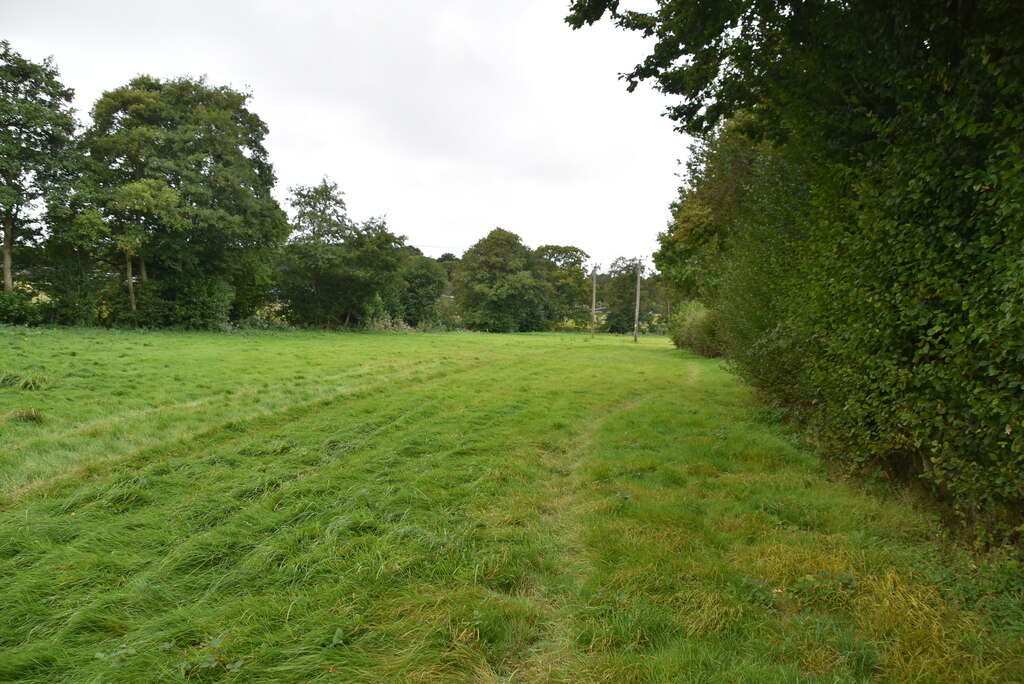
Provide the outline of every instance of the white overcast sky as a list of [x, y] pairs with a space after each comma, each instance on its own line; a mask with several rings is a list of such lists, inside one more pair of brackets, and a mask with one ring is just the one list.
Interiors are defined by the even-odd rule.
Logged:
[[630, 95], [617, 76], [637, 63], [648, 49], [642, 39], [604, 24], [573, 32], [563, 21], [569, 0], [254, 0], [250, 1], [0, 0], [0, 35], [24, 56], [35, 61], [52, 56], [65, 84], [76, 90], [75, 106], [84, 121], [98, 96], [142, 73], [162, 78], [206, 75], [209, 83], [252, 92], [250, 106], [270, 127], [266, 144], [278, 177], [277, 196], [284, 207], [288, 186], [314, 184], [326, 174], [343, 189], [352, 219], [386, 215], [390, 228], [431, 256], [462, 252], [496, 226], [515, 232], [531, 247], [555, 243], [578, 246], [605, 268], [617, 256], [648, 256], [657, 248], [656, 234], [665, 228], [688, 141], [661, 115], [669, 100], [645, 87]]

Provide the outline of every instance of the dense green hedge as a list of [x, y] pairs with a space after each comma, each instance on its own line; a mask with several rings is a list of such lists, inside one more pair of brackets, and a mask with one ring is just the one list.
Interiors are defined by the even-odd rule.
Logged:
[[837, 258], [821, 265], [818, 310], [821, 348], [812, 365], [813, 383], [822, 389], [823, 423], [837, 448], [851, 450], [857, 459], [894, 477], [921, 474], [977, 531], [996, 530], [1020, 539], [1024, 521], [1024, 442], [1020, 435], [1024, 406], [1024, 161], [1021, 155], [1024, 60], [1008, 51], [1002, 59], [968, 61], [958, 80], [962, 92], [948, 91], [907, 111], [880, 131], [889, 144], [871, 166], [854, 173], [850, 223], [823, 233]]
[[[798, 140], [753, 141], [739, 119], [703, 141], [658, 258], [666, 271], [675, 270], [677, 285], [705, 302], [718, 326], [722, 349], [734, 367], [770, 401], [789, 408], [808, 425], [819, 449], [837, 460], [881, 480], [924, 483], [983, 542], [1020, 542], [1024, 528], [1024, 287], [1024, 125], [1021, 57], [1007, 49], [997, 61], [978, 49], [948, 81], [961, 87], [929, 91], [877, 129], [878, 144], [869, 163], [836, 164]], [[694, 336], [675, 335], [677, 344], [695, 349]]]

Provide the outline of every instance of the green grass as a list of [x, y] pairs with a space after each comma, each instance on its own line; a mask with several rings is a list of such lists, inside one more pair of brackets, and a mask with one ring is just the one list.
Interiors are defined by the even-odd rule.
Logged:
[[717, 363], [672, 350], [665, 339], [538, 335], [269, 333], [234, 335], [0, 328], [1, 373], [34, 382], [0, 387], [0, 416], [32, 413], [37, 418], [0, 421], [0, 681], [35, 682], [722, 682], [1021, 681], [1024, 677], [1021, 568], [1013, 564], [951, 565], [935, 519], [898, 499], [882, 501], [823, 477], [817, 461]]

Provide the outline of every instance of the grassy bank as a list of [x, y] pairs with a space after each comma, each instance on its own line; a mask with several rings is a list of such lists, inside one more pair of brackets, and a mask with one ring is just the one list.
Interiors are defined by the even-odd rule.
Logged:
[[935, 520], [899, 501], [882, 501], [824, 479], [815, 460], [717, 363], [672, 350], [667, 341], [574, 335], [186, 334], [0, 328], [0, 374], [32, 381], [0, 386], [0, 682], [238, 681], [243, 682], [377, 681], [582, 682], [1018, 681], [1024, 678], [1019, 571], [1008, 566], [971, 578], [951, 571]]

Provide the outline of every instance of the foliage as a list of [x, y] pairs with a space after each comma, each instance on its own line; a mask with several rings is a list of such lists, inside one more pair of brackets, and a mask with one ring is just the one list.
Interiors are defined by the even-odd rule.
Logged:
[[654, 52], [628, 75], [632, 87], [647, 78], [683, 101], [669, 111], [685, 130], [703, 135], [656, 260], [681, 294], [706, 301], [720, 323], [726, 352], [739, 372], [773, 402], [794, 409], [809, 421], [818, 448], [867, 474], [923, 483], [984, 543], [1019, 542], [1024, 531], [1024, 464], [1020, 431], [1024, 377], [1020, 245], [1024, 240], [1020, 99], [1024, 98], [1022, 16], [1014, 2], [952, 3], [936, 0], [915, 4], [661, 2], [649, 13], [619, 11], [616, 0], [577, 0], [568, 19], [577, 27], [609, 13], [616, 24], [655, 38]]
[[530, 332], [544, 329], [545, 317], [552, 295], [552, 285], [546, 280], [541, 260], [511, 232], [496, 228], [467, 250], [455, 267], [453, 278], [455, 297], [462, 320], [469, 329], [493, 332]]
[[455, 299], [453, 295], [442, 295], [438, 301], [436, 306], [437, 310], [437, 323], [440, 331], [448, 331], [463, 330], [464, 326], [458, 312], [458, 308]]
[[674, 310], [671, 324], [669, 328], [669, 336], [676, 348], [689, 350], [710, 358], [722, 356], [724, 346], [718, 324], [714, 313], [698, 301], [692, 300], [681, 304]]
[[232, 304], [235, 298], [234, 288], [224, 279], [212, 277], [194, 277], [176, 286], [172, 285], [169, 289], [173, 291], [175, 299], [169, 300], [168, 322], [172, 325], [180, 326], [187, 329], [216, 329], [229, 319]]
[[317, 186], [293, 188], [292, 206], [295, 213], [296, 232], [280, 253], [277, 278], [279, 295], [286, 308], [286, 316], [292, 323], [317, 327], [358, 326], [367, 324], [375, 318], [388, 318], [401, 312], [389, 311], [388, 302], [396, 302], [403, 285], [399, 271], [403, 260], [402, 239], [389, 232], [383, 220], [371, 219], [358, 226], [348, 218], [342, 194], [334, 183], [325, 178]]
[[547, 320], [554, 323], [570, 321], [580, 326], [588, 324], [590, 317], [589, 299], [590, 295], [590, 285], [585, 265], [589, 256], [579, 248], [568, 246], [544, 245], [534, 250], [535, 255], [541, 259], [541, 270], [543, 279], [551, 285], [552, 293], [546, 316]]
[[0, 291], [0, 324], [27, 325], [34, 325], [43, 322], [43, 311], [41, 306], [33, 301], [33, 294], [20, 290], [13, 290], [11, 291]]
[[0, 219], [2, 223], [3, 289], [9, 292], [14, 289], [14, 266], [13, 255], [15, 247], [39, 239], [42, 229], [33, 214], [40, 200], [52, 201], [63, 186], [75, 162], [73, 139], [76, 124], [70, 104], [74, 92], [60, 83], [58, 71], [49, 58], [38, 65], [26, 59], [12, 49], [8, 41], [0, 39]]
[[[72, 93], [56, 82], [57, 73], [48, 60], [40, 66], [24, 61], [4, 42], [3, 115], [7, 124], [0, 208], [5, 211], [5, 286], [12, 290], [10, 256], [17, 245], [21, 275], [46, 302], [45, 307], [13, 309], [16, 298], [9, 298], [7, 319], [82, 325], [213, 328], [253, 317], [275, 292], [286, 318], [295, 324], [321, 326], [365, 326], [376, 320], [395, 325], [458, 327], [465, 323], [477, 329], [537, 331], [567, 319], [585, 317], [585, 253], [573, 247], [545, 246], [533, 253], [520, 244], [516, 269], [493, 278], [464, 278], [458, 298], [466, 307], [461, 315], [444, 296], [456, 297], [452, 280], [462, 261], [449, 252], [435, 262], [388, 231], [381, 218], [357, 224], [349, 220], [340, 190], [326, 178], [316, 186], [292, 188], [293, 233], [271, 193], [275, 179], [264, 144], [267, 125], [248, 108], [249, 94], [188, 77], [165, 80], [142, 74], [120, 87], [103, 93], [92, 108], [92, 122], [76, 142], [73, 138], [74, 121], [66, 105]], [[44, 198], [47, 204], [46, 229], [30, 220]], [[469, 289], [487, 301], [488, 312], [469, 302]]]
[[761, 156], [768, 150], [768, 145], [751, 142], [736, 125], [726, 125], [713, 135], [697, 139], [691, 147], [687, 165], [686, 182], [671, 206], [671, 220], [667, 230], [658, 236], [659, 250], [653, 255], [655, 263], [663, 277], [681, 297], [705, 298], [717, 290], [722, 270], [722, 251], [739, 217], [748, 213], [759, 203], [750, 196], [749, 182], [758, 169]]
[[456, 266], [459, 260], [453, 253], [448, 252], [441, 254], [443, 255], [436, 260], [444, 267], [449, 281], [452, 279], [455, 266]]
[[404, 320], [412, 327], [437, 322], [437, 305], [448, 284], [448, 273], [441, 263], [421, 255], [411, 255], [406, 258], [399, 271], [399, 275], [405, 284], [399, 296]]
[[1021, 299], [1024, 195], [1020, 98], [1024, 96], [1024, 43], [1018, 37], [967, 45], [969, 55], [957, 66], [939, 69], [937, 77], [951, 85], [941, 90], [927, 88], [892, 121], [878, 125], [886, 147], [869, 168], [853, 171], [852, 218], [829, 245], [842, 254], [820, 294], [834, 305], [819, 304], [823, 351], [814, 368], [815, 378], [824, 387], [822, 424], [851, 446], [854, 457], [870, 468], [881, 468], [892, 478], [922, 473], [937, 493], [951, 500], [962, 520], [986, 540], [1024, 537], [1024, 441], [1020, 432], [1024, 413], [1024, 310]]
[[642, 263], [637, 259], [628, 259], [620, 256], [611, 265], [600, 290], [600, 296], [606, 307], [604, 329], [608, 332], [620, 334], [633, 333], [636, 303], [637, 269], [643, 270]]
[[226, 87], [211, 87], [202, 79], [181, 78], [167, 81], [141, 75], [123, 87], [104, 93], [93, 108], [93, 122], [82, 139], [89, 158], [80, 191], [87, 208], [98, 214], [96, 252], [121, 272], [128, 289], [128, 305], [133, 317], [136, 311], [134, 280], [160, 280], [161, 307], [179, 311], [170, 318], [180, 320], [203, 320], [212, 310], [183, 312], [181, 308], [207, 298], [179, 291], [178, 287], [194, 279], [201, 281], [222, 280], [233, 290], [230, 313], [238, 318], [249, 314], [263, 302], [270, 285], [272, 249], [282, 243], [288, 231], [285, 217], [270, 193], [275, 179], [263, 142], [268, 129], [261, 119], [245, 107], [249, 96]]

